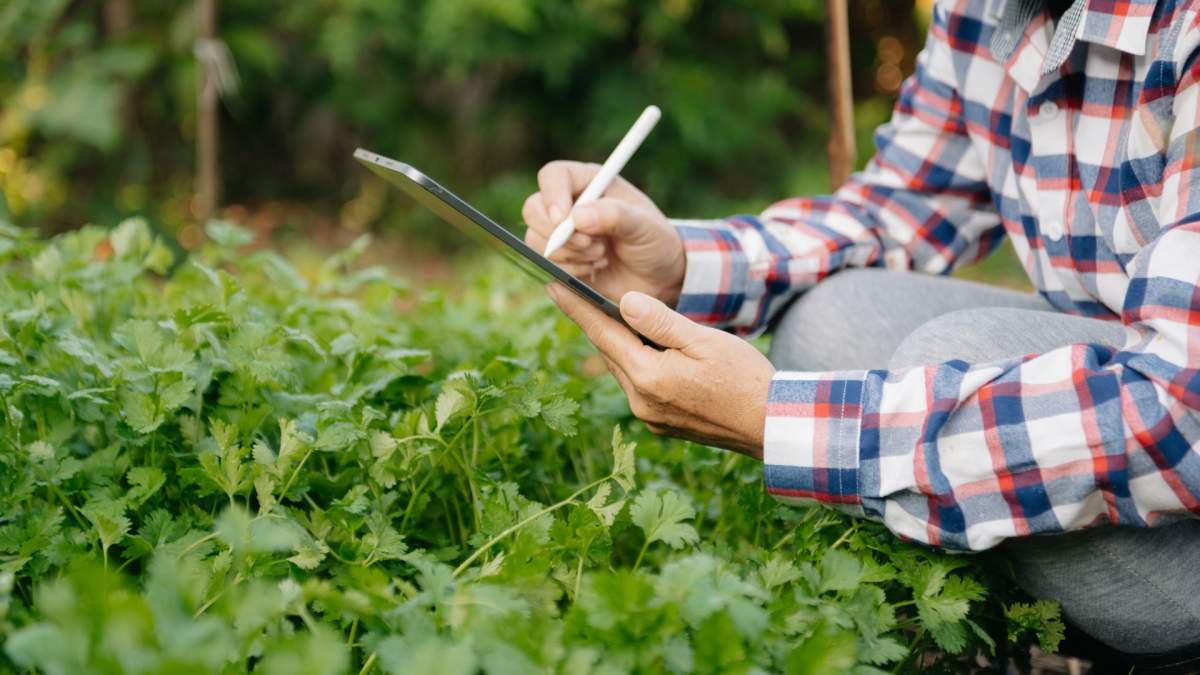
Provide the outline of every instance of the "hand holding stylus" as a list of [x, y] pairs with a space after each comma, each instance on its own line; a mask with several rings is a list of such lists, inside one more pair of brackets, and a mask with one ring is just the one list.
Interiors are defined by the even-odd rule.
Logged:
[[524, 239], [534, 250], [543, 250], [558, 225], [570, 214], [574, 232], [553, 256], [554, 262], [570, 273], [586, 281], [606, 297], [617, 301], [628, 291], [642, 291], [673, 306], [679, 297], [686, 265], [682, 239], [653, 201], [617, 173], [595, 201], [584, 203], [583, 196], [601, 182], [596, 179], [604, 168], [599, 165], [559, 160], [545, 165], [538, 173], [539, 191], [526, 200], [522, 213], [528, 228]]
[[[661, 117], [661, 110], [656, 106], [651, 105], [645, 109], [594, 176], [574, 203], [575, 207], [593, 202], [602, 196], [657, 123]], [[558, 224], [546, 243], [543, 255], [548, 258], [561, 248], [575, 232], [576, 226], [572, 214], [568, 213], [566, 219]]]

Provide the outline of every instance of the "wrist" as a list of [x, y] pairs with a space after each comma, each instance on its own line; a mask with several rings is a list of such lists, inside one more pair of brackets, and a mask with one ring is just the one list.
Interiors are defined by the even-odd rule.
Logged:
[[669, 281], [656, 295], [662, 301], [669, 307], [675, 308], [681, 296], [687, 269], [687, 259], [686, 250], [682, 239], [672, 226], [671, 230], [675, 237], [672, 248], [674, 252], [664, 277]]
[[757, 395], [753, 397], [754, 404], [748, 416], [748, 427], [746, 431], [747, 449], [744, 453], [757, 460], [762, 461], [764, 457], [764, 449], [768, 407], [770, 399], [770, 388], [776, 372], [768, 363], [768, 368], [764, 371], [765, 381], [758, 389]]
[[668, 307], [675, 308], [677, 305], [681, 296], [684, 278], [686, 274], [686, 256], [681, 253], [678, 257], [677, 264], [673, 267], [669, 276], [672, 280], [668, 285], [657, 294], [658, 298], [664, 302]]

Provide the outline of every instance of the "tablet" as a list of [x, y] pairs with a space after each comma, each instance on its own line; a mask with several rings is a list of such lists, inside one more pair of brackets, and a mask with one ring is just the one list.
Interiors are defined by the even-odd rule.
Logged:
[[588, 301], [609, 316], [626, 325], [616, 304], [578, 278], [543, 256], [506, 228], [497, 223], [417, 169], [405, 163], [359, 148], [353, 156], [374, 173], [402, 190], [443, 219], [469, 236], [497, 250], [543, 284], [557, 281]]

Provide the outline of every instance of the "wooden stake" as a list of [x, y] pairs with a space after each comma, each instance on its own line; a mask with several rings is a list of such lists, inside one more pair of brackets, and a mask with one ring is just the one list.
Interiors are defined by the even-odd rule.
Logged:
[[129, 0], [105, 0], [103, 16], [106, 32], [111, 36], [122, 36], [127, 34], [132, 24], [132, 8]]
[[827, 17], [827, 78], [829, 86], [831, 133], [827, 148], [831, 180], [834, 189], [843, 184], [853, 171], [857, 162], [855, 136], [847, 0], [830, 0], [826, 3]]
[[[209, 70], [212, 65], [198, 58], [197, 67], [197, 135], [196, 193], [193, 213], [202, 223], [215, 216], [219, 198], [220, 181], [219, 166], [219, 92], [217, 84]], [[196, 0], [197, 41], [211, 41], [216, 39], [217, 9], [217, 0]]]

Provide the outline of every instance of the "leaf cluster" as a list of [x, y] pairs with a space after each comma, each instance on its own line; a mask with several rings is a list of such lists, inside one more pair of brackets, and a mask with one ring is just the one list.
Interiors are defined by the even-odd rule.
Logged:
[[250, 235], [229, 223], [209, 224], [210, 243], [187, 260], [177, 260], [140, 220], [110, 230], [89, 227], [45, 241], [9, 227], [0, 228], [0, 618], [6, 666], [56, 673], [336, 673], [350, 670], [394, 673], [641, 672], [868, 672], [962, 666], [981, 652], [997, 659], [1035, 639], [1050, 648], [1062, 633], [1054, 606], [1017, 604], [977, 566], [899, 542], [881, 528], [820, 509], [785, 509], [763, 493], [759, 468], [744, 458], [650, 435], [631, 418], [617, 387], [589, 366], [590, 349], [545, 302], [534, 302], [523, 283], [496, 267], [452, 292], [415, 292], [383, 270], [352, 267], [366, 240], [304, 274], [272, 251], [238, 254]]

